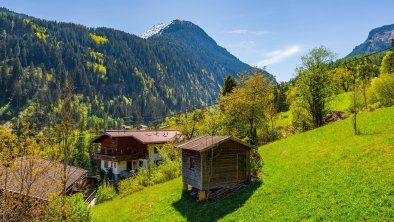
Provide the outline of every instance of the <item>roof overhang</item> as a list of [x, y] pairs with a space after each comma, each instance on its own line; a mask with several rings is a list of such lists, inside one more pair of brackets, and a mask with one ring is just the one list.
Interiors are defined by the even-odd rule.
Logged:
[[[181, 147], [193, 141], [193, 139], [187, 141], [179, 144], [176, 144], [175, 147], [178, 148], [186, 150], [196, 151], [199, 152], [203, 152], [205, 151], [228, 141], [231, 140], [240, 144], [241, 144], [250, 149], [254, 148], [254, 146], [247, 143], [239, 139], [232, 136], [228, 136], [212, 144], [201, 149], [195, 150], [197, 149], [193, 149], [193, 147], [187, 148]], [[196, 146], [199, 144], [195, 145]]]
[[101, 139], [108, 138], [112, 138], [112, 137], [111, 135], [107, 133], [103, 133], [103, 134], [97, 136], [90, 141], [90, 143], [99, 143], [103, 140]]

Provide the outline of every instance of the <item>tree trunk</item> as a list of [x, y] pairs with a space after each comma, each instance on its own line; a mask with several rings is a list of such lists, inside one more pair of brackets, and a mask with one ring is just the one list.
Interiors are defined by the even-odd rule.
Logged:
[[366, 87], [364, 82], [363, 87], [363, 92], [364, 102], [365, 108], [367, 111], [368, 108], [366, 94]]
[[275, 138], [273, 137], [275, 137], [274, 132], [274, 115], [271, 115], [271, 128], [272, 140], [273, 142]]
[[356, 89], [355, 84], [353, 88], [354, 88], [353, 104], [353, 126], [355, 135], [358, 135], [357, 128], [357, 104]]

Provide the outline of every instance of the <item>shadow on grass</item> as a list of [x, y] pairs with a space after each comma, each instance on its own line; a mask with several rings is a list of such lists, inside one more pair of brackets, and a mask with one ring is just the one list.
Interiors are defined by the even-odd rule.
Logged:
[[360, 136], [370, 136], [377, 135], [386, 134], [378, 131], [366, 130], [360, 129], [362, 130], [358, 130], [358, 134], [355, 135]]
[[243, 189], [223, 198], [214, 202], [197, 202], [195, 196], [190, 196], [189, 192], [184, 191], [180, 200], [174, 203], [173, 207], [183, 215], [187, 220], [192, 222], [201, 221], [216, 221], [228, 214], [234, 211], [243, 206], [243, 205], [253, 194], [262, 184], [261, 182], [251, 182], [248, 186]]

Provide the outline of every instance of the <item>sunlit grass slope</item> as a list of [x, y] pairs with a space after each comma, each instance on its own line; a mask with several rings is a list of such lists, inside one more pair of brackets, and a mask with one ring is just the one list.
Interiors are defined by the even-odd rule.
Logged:
[[335, 111], [348, 111], [351, 106], [352, 102], [352, 92], [345, 92], [347, 93], [342, 93], [334, 96], [328, 105], [329, 105], [329, 109]]
[[320, 220], [339, 221], [392, 221], [394, 217], [394, 106], [359, 115], [359, 124], [362, 135], [356, 136], [352, 132], [351, 118], [341, 121], [261, 147], [260, 152], [264, 159], [265, 178], [262, 184], [256, 183], [236, 194], [211, 204], [197, 203], [186, 194], [182, 195], [180, 178], [158, 185], [149, 188], [121, 199], [116, 199], [93, 207], [93, 216], [99, 221], [210, 221], [218, 220], [225, 221], [299, 221], [303, 220], [312, 221]]

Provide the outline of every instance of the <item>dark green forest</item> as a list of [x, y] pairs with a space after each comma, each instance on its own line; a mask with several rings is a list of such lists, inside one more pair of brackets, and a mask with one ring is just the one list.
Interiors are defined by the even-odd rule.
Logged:
[[252, 70], [250, 66], [240, 61], [225, 49], [221, 47], [200, 28], [190, 22], [175, 20], [161, 35], [145, 39], [120, 31], [108, 28], [90, 28], [76, 24], [42, 20], [11, 12], [3, 8], [0, 12], [0, 121], [5, 122], [14, 119], [30, 109], [36, 110], [29, 116], [44, 124], [47, 120], [45, 114], [51, 111], [61, 98], [67, 81], [73, 81], [76, 103], [86, 108], [89, 128], [98, 123], [101, 128], [116, 128], [123, 124], [130, 125], [151, 122], [162, 116], [211, 103], [217, 100], [226, 75]]

